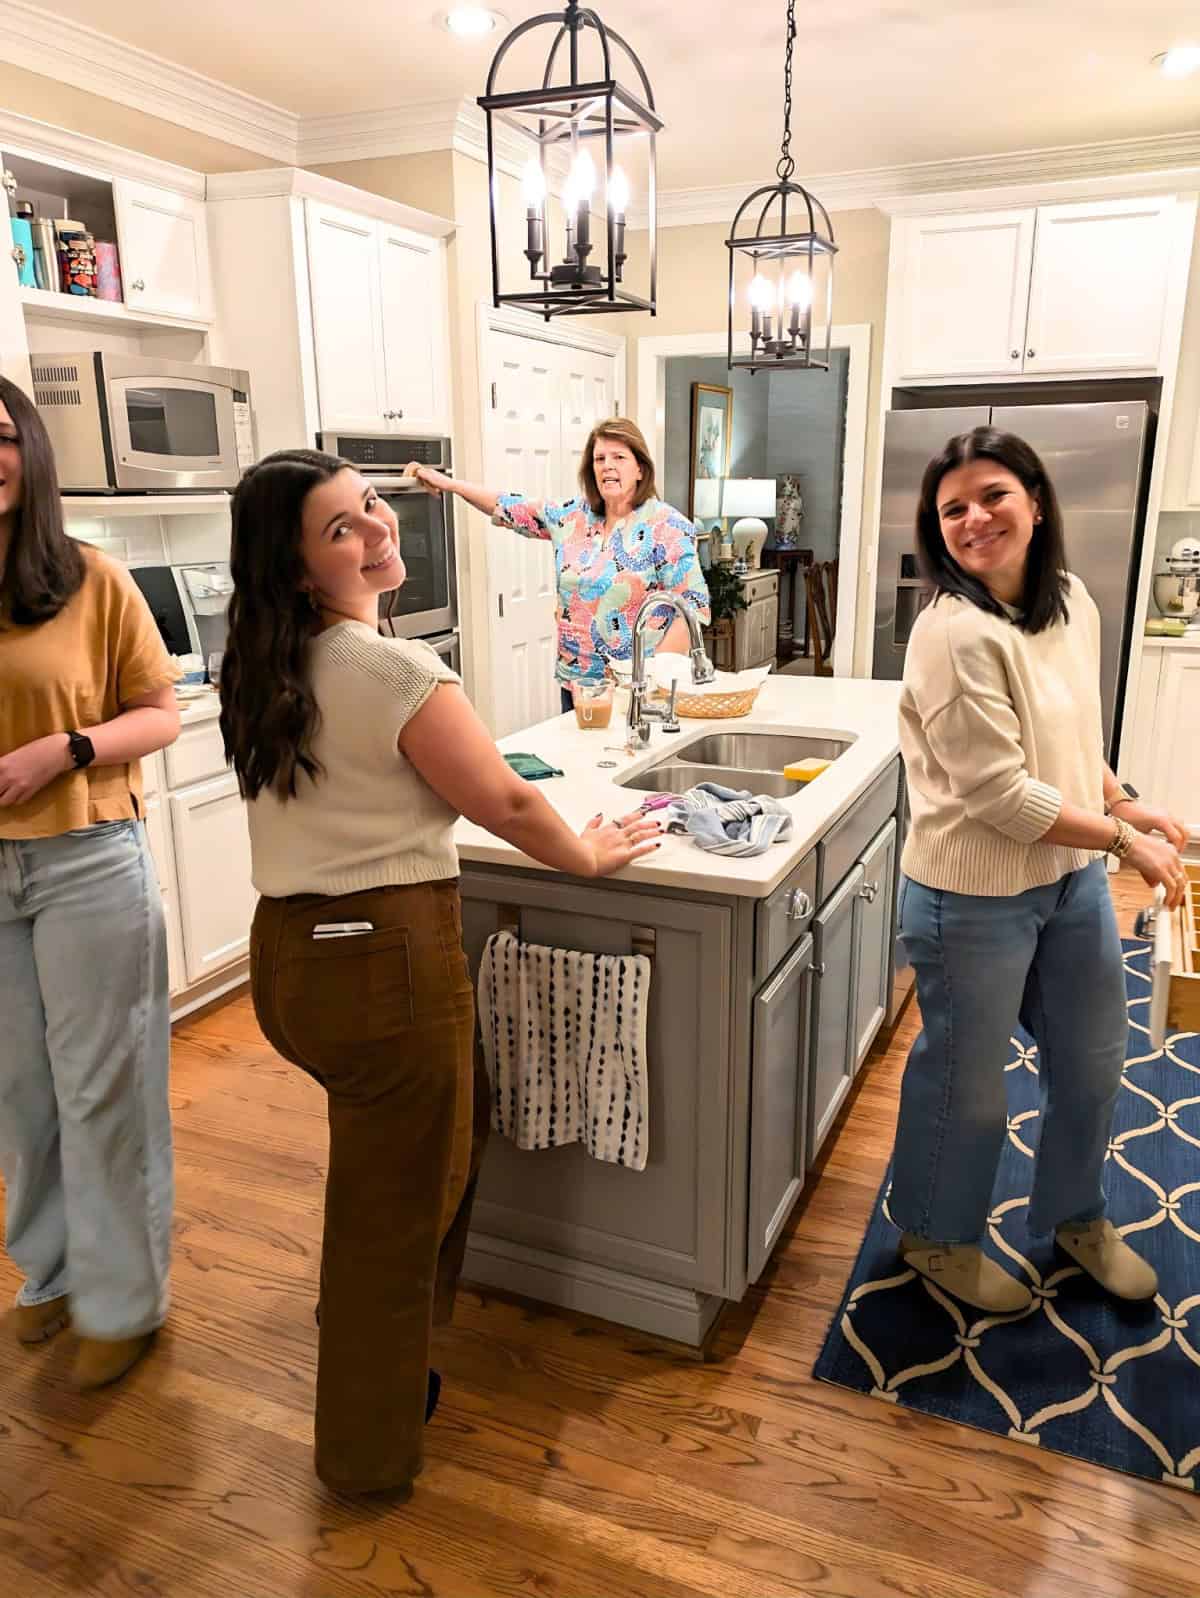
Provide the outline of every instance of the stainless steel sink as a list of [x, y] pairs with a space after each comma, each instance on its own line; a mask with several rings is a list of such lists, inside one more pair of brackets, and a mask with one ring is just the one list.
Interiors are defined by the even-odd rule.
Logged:
[[680, 761], [673, 756], [637, 775], [624, 779], [620, 785], [629, 788], [652, 792], [682, 794], [702, 782], [712, 782], [731, 789], [783, 798], [799, 791], [803, 784], [783, 777], [780, 771], [752, 771]]
[[779, 773], [790, 762], [813, 757], [833, 761], [843, 754], [853, 740], [848, 738], [762, 732], [721, 732], [706, 734], [692, 742], [672, 751], [669, 758], [674, 761], [724, 767], [745, 773]]

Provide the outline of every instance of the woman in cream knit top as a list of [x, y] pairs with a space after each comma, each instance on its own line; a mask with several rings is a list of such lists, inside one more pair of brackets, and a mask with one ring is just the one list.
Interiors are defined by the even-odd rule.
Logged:
[[[1117, 853], [1177, 904], [1185, 881], [1177, 852], [1186, 832], [1176, 820], [1137, 802], [1104, 763], [1099, 685], [1100, 618], [1082, 582], [1068, 574], [1058, 501], [1041, 461], [1023, 440], [987, 427], [952, 439], [925, 472], [917, 515], [917, 552], [933, 597], [913, 628], [906, 659], [899, 725], [913, 819], [902, 857], [900, 930], [915, 973], [924, 1029], [912, 1048], [904, 1078], [889, 1205], [908, 1265], [968, 1303], [993, 1313], [1020, 1312], [1032, 1302], [1028, 1289], [982, 1251], [995, 1175], [1006, 1132], [1005, 1067], [1011, 1035], [1019, 1020], [1036, 1039], [1044, 1104], [1027, 1211], [1009, 1211], [991, 1226], [1048, 1235], [1109, 1291], [1129, 1299], [1154, 1296], [1157, 1274], [1125, 1244], [1108, 1218], [1101, 1176], [1124, 1058], [1127, 1028], [1123, 961], [1102, 855]], [[1030, 1245], [1017, 1234], [1012, 1252], [1027, 1258]]]

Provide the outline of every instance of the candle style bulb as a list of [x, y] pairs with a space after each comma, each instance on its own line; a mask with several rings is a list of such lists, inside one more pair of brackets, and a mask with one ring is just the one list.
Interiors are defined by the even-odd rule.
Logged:
[[630, 190], [628, 179], [619, 166], [613, 169], [612, 179], [609, 188], [609, 201], [611, 209], [618, 218], [623, 218], [628, 209]]
[[525, 166], [522, 179], [522, 187], [524, 202], [528, 210], [540, 211], [545, 197], [546, 188], [544, 175], [540, 164], [536, 157], [531, 157]]

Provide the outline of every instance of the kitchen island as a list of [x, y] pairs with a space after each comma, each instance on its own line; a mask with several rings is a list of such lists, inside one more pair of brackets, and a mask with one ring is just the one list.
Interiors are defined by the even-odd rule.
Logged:
[[[626, 754], [622, 724], [584, 732], [566, 715], [501, 740], [501, 751], [533, 753], [564, 773], [540, 784], [547, 799], [577, 830], [599, 812], [611, 819], [633, 810], [651, 792], [674, 791], [708, 778], [780, 797], [793, 821], [790, 838], [749, 859], [705, 853], [687, 835], [670, 835], [652, 856], [603, 881], [573, 879], [547, 871], [511, 846], [463, 820], [455, 833], [462, 865], [464, 939], [474, 974], [489, 936], [508, 928], [529, 942], [601, 954], [649, 953], [652, 961], [648, 1026], [650, 1154], [642, 1172], [594, 1160], [578, 1145], [523, 1152], [494, 1132], [484, 1162], [465, 1270], [466, 1277], [700, 1347], [724, 1302], [740, 1299], [761, 1272], [889, 1007], [892, 987], [896, 880], [903, 797], [897, 734], [899, 683], [773, 676], [765, 682], [751, 715], [731, 721], [683, 721], [679, 733], [655, 733], [649, 748]], [[811, 752], [832, 759], [807, 787], [783, 779], [782, 765]]]

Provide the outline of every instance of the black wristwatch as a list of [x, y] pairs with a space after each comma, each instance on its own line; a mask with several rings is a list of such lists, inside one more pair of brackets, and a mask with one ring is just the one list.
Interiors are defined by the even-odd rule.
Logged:
[[1140, 796], [1137, 790], [1128, 782], [1119, 782], [1120, 797], [1105, 802], [1105, 814], [1112, 814], [1112, 805], [1121, 804], [1129, 800], [1137, 800]]
[[90, 765], [96, 756], [92, 741], [85, 735], [77, 731], [68, 731], [67, 735], [72, 759], [76, 769], [83, 769]]

